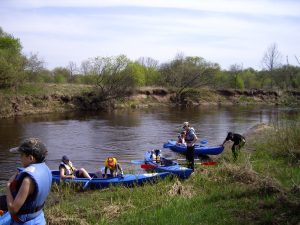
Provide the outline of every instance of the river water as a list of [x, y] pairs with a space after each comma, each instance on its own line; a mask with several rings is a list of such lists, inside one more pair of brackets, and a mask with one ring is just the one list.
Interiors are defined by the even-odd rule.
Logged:
[[[166, 107], [142, 109], [135, 109], [117, 110], [113, 112], [52, 114], [33, 116], [27, 116], [0, 120], [0, 187], [14, 172], [16, 167], [21, 166], [19, 156], [9, 152], [9, 148], [16, 146], [24, 139], [30, 137], [39, 137], [46, 145], [49, 152], [47, 159], [47, 163], [51, 169], [57, 169], [62, 155], [68, 155], [75, 167], [83, 167], [90, 171], [94, 171], [103, 166], [103, 162], [108, 155], [117, 157], [125, 171], [140, 172], [139, 166], [129, 163], [133, 159], [142, 159], [145, 151], [158, 148], [163, 150], [162, 145], [169, 139], [175, 139], [180, 131], [184, 121], [189, 121], [195, 129], [199, 139], [207, 139], [210, 145], [220, 145], [229, 131], [244, 133], [253, 126], [259, 123], [276, 123], [283, 119], [292, 119], [300, 114], [300, 110], [285, 108], [256, 106], [252, 107], [236, 107], [230, 106], [226, 107], [208, 106], [195, 109]], [[178, 158], [183, 157], [164, 149], [164, 155]]]

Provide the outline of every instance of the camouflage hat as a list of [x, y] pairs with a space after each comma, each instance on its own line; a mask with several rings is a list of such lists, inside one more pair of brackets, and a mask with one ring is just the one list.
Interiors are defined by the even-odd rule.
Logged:
[[46, 147], [39, 139], [35, 138], [28, 138], [22, 142], [20, 146], [13, 148], [10, 149], [10, 152], [13, 153], [24, 153], [28, 155], [32, 155], [36, 160], [38, 162], [42, 162], [44, 161], [48, 151]]
[[189, 122], [184, 122], [183, 124], [183, 128], [188, 127], [189, 127]]

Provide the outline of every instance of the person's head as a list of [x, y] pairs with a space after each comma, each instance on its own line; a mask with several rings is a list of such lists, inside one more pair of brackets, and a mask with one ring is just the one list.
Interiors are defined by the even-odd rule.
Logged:
[[180, 134], [182, 138], [183, 137], [186, 135], [186, 131], [182, 131]]
[[34, 163], [40, 163], [44, 162], [48, 151], [46, 147], [39, 139], [35, 138], [28, 138], [22, 142], [20, 146], [10, 149], [10, 152], [15, 153], [20, 153], [21, 155], [21, 161], [24, 167], [27, 167], [29, 164]]
[[160, 155], [161, 151], [162, 150], [156, 149], [155, 148], [154, 153], [156, 156]]
[[233, 138], [233, 132], [228, 132], [228, 136], [227, 137]]
[[184, 122], [183, 125], [183, 129], [186, 130], [189, 128], [189, 122]]
[[105, 165], [106, 166], [110, 168], [111, 169], [115, 168], [117, 163], [117, 160], [116, 159], [112, 157], [108, 157], [106, 160]]
[[65, 155], [62, 157], [62, 162], [66, 164], [68, 164], [70, 161], [69, 157]]

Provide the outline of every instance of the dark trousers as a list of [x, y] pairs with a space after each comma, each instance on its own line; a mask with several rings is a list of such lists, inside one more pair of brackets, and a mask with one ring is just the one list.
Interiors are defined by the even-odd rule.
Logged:
[[8, 211], [7, 210], [7, 208], [6, 195], [1, 195], [0, 198], [0, 210]]
[[191, 147], [187, 147], [186, 158], [186, 159], [188, 163], [188, 168], [192, 169], [194, 172], [194, 146], [189, 146]]

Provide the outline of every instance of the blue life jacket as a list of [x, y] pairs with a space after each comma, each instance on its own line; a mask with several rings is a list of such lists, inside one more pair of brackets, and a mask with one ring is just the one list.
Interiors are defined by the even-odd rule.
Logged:
[[17, 222], [12, 220], [13, 224], [24, 224], [22, 225], [31, 224], [45, 224], [45, 220], [43, 212], [43, 207], [46, 199], [51, 188], [52, 176], [51, 172], [48, 167], [45, 163], [35, 163], [37, 164], [32, 164], [24, 169], [16, 177], [16, 190], [11, 192], [14, 198], [15, 198], [20, 188], [24, 178], [28, 176], [32, 179], [35, 185], [34, 193], [28, 196], [23, 205], [18, 212], [16, 216], [21, 221]]

